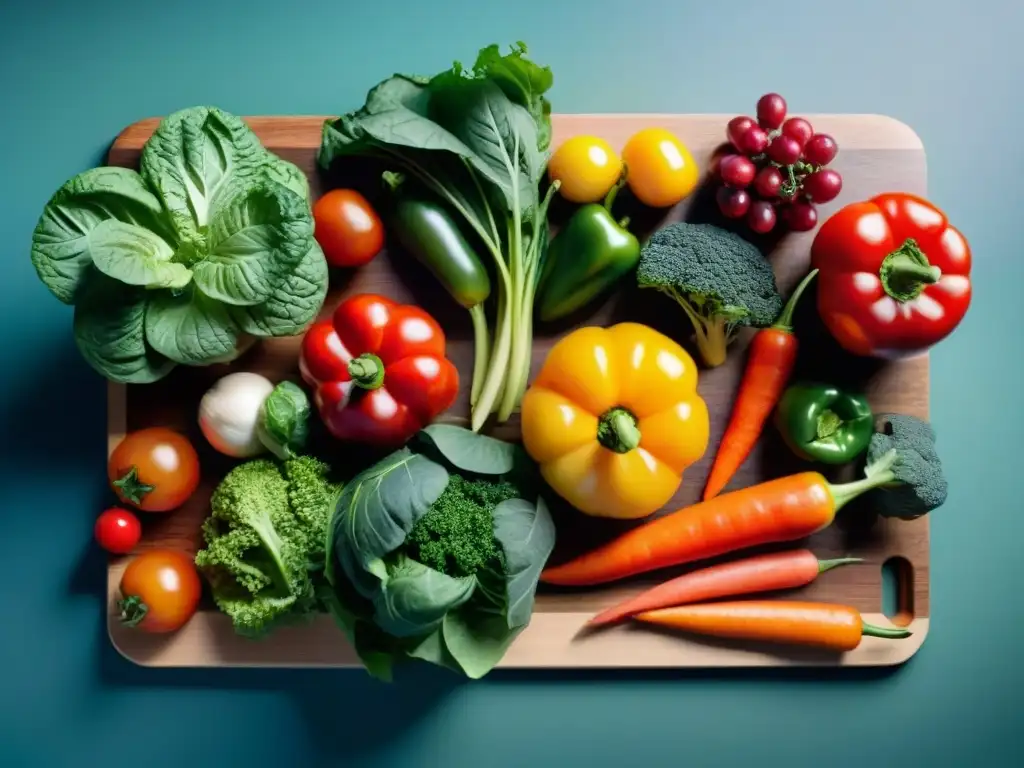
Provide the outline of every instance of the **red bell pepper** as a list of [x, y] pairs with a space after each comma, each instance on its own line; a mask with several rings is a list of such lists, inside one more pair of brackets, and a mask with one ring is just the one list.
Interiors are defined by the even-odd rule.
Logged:
[[812, 267], [819, 269], [817, 301], [819, 313], [826, 327], [844, 349], [858, 355], [893, 359], [918, 355], [948, 336], [964, 318], [972, 296], [970, 247], [961, 233], [948, 222], [946, 215], [929, 201], [907, 193], [890, 193], [845, 206], [823, 223], [812, 244]]
[[306, 333], [302, 342], [299, 365], [303, 379], [314, 389], [314, 401], [327, 428], [336, 438], [384, 447], [400, 446], [452, 405], [458, 392], [459, 380], [457, 369], [445, 356], [445, 337], [438, 323], [420, 307], [399, 304], [388, 298], [373, 294], [359, 294], [345, 300], [336, 309], [331, 320], [316, 322]]

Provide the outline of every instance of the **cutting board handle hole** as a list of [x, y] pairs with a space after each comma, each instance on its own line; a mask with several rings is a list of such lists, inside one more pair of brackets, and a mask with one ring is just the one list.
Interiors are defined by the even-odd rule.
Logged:
[[914, 598], [913, 569], [909, 561], [901, 556], [895, 556], [886, 560], [882, 565], [882, 609], [887, 618], [894, 624], [898, 626], [907, 626], [914, 620]]

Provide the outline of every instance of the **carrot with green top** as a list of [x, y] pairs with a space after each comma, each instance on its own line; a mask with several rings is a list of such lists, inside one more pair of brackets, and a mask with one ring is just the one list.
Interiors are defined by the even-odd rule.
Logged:
[[802, 293], [817, 273], [816, 268], [806, 275], [796, 288], [772, 326], [759, 330], [752, 339], [744, 373], [727, 428], [724, 433], [704, 490], [703, 500], [707, 500], [719, 494], [747, 458], [757, 442], [791, 375], [797, 356], [798, 342], [792, 327], [794, 311]]
[[794, 474], [724, 494], [645, 523], [598, 548], [565, 563], [546, 568], [540, 576], [543, 583], [566, 586], [585, 586], [613, 581], [652, 570], [717, 557], [737, 550], [805, 538], [831, 525], [838, 510], [861, 495], [878, 489], [873, 510], [882, 516], [911, 520], [940, 506], [945, 502], [948, 488], [934, 443], [934, 433], [928, 423], [906, 414], [881, 415], [880, 429], [870, 439], [863, 479], [838, 485], [829, 483], [821, 473], [811, 471]]
[[912, 635], [908, 629], [881, 627], [866, 623], [856, 609], [844, 605], [810, 602], [764, 600], [709, 603], [668, 608], [639, 614], [635, 618], [639, 621], [701, 635], [740, 640], [752, 640], [817, 647], [840, 652], [855, 650], [864, 636], [901, 640]]
[[719, 564], [688, 573], [647, 590], [594, 616], [587, 624], [593, 627], [610, 624], [643, 612], [731, 596], [802, 587], [811, 583], [821, 574], [833, 568], [847, 564], [861, 562], [861, 558], [841, 558], [820, 561], [809, 549], [796, 549], [782, 552], [767, 554]]

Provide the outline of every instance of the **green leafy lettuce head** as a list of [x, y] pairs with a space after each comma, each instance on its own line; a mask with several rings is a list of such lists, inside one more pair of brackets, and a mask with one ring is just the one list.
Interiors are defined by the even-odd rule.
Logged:
[[514, 639], [529, 624], [539, 575], [554, 547], [554, 524], [538, 490], [534, 468], [518, 447], [453, 425], [434, 424], [424, 429], [413, 442], [356, 476], [343, 490], [328, 529], [326, 576], [333, 589], [325, 600], [371, 675], [390, 680], [394, 663], [415, 658], [442, 666], [474, 679], [483, 676], [499, 662]]
[[74, 338], [83, 357], [104, 377], [120, 383], [149, 383], [165, 377], [177, 364], [200, 366], [233, 360], [258, 338], [300, 334], [315, 318], [327, 294], [327, 264], [314, 238], [308, 184], [301, 170], [266, 150], [243, 120], [213, 107], [191, 107], [164, 118], [143, 148], [139, 172], [119, 166], [91, 169], [67, 181], [48, 202], [33, 233], [31, 259], [39, 277], [58, 300], [74, 306]]

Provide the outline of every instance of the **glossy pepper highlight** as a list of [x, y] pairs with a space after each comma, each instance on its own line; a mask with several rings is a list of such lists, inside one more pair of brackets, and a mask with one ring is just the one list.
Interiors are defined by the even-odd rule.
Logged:
[[616, 195], [625, 183], [624, 178], [608, 192], [603, 204], [587, 204], [579, 208], [549, 246], [545, 269], [542, 275], [536, 303], [539, 319], [546, 322], [562, 318], [610, 291], [614, 284], [635, 267], [640, 257], [640, 245], [637, 237], [628, 231], [629, 217], [616, 221], [611, 212]]
[[624, 322], [609, 328], [585, 327], [572, 332], [555, 344], [522, 401], [521, 422], [523, 445], [552, 489], [583, 513], [597, 517], [638, 518], [650, 515], [669, 501], [679, 487], [684, 470], [700, 458], [708, 446], [709, 410], [697, 392], [698, 368], [688, 353], [672, 340], [644, 325]]
[[806, 460], [838, 465], [852, 461], [866, 450], [874, 432], [873, 414], [866, 397], [861, 394], [848, 392], [829, 385], [809, 383], [798, 383], [787, 388], [780, 400], [776, 412], [776, 425], [785, 442], [796, 455]]
[[906, 193], [891, 193], [847, 205], [823, 223], [812, 244], [812, 266], [819, 269], [818, 288], [818, 311], [826, 327], [843, 348], [856, 355], [894, 359], [921, 354], [950, 334], [965, 316], [971, 300], [971, 251], [962, 234], [949, 223], [944, 213], [925, 199]]
[[419, 307], [401, 304], [377, 294], [357, 294], [339, 304], [331, 320], [315, 323], [303, 337], [299, 365], [302, 378], [314, 388], [314, 401], [327, 428], [338, 439], [385, 447], [400, 446], [452, 405], [458, 392], [459, 380], [457, 369], [445, 356], [445, 337], [438, 323]]

